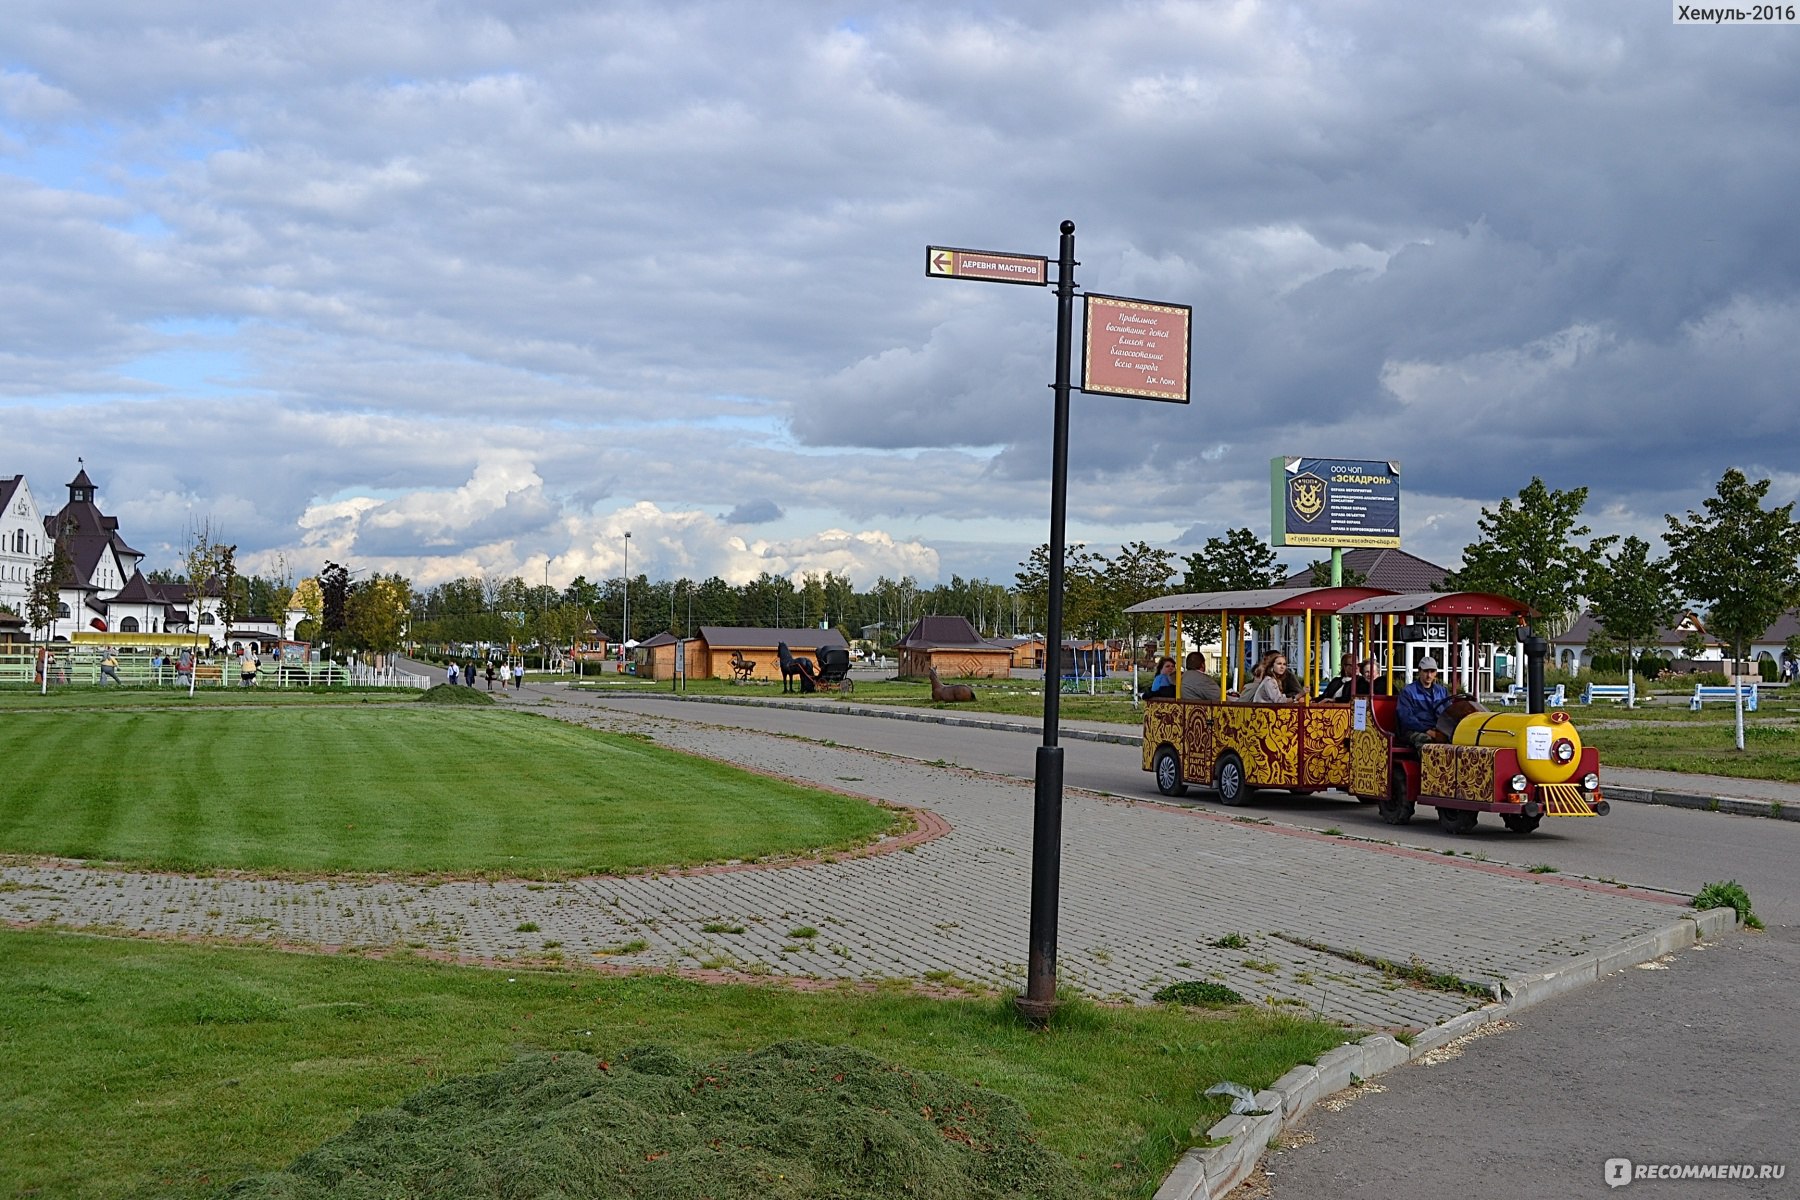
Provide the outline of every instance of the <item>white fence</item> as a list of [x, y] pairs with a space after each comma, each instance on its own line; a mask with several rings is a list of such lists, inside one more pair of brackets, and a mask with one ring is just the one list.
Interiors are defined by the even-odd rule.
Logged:
[[[424, 689], [431, 685], [427, 676], [363, 663], [346, 665], [330, 662], [305, 663], [264, 661], [252, 686], [281, 688], [358, 686]], [[155, 661], [150, 654], [123, 653], [118, 655], [116, 674], [119, 685], [130, 687], [188, 687], [188, 679], [172, 658]], [[105, 654], [98, 650], [61, 648], [54, 652], [50, 669], [49, 686], [96, 686], [103, 682], [101, 667]], [[41, 686], [37, 669], [38, 651], [36, 647], [13, 648], [0, 653], [0, 686]], [[215, 655], [194, 661], [195, 689], [243, 686], [238, 660], [228, 655]]]

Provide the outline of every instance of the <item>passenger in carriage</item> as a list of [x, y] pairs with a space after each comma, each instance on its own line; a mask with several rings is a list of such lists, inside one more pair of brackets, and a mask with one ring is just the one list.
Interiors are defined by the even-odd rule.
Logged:
[[1356, 655], [1352, 654], [1344, 654], [1341, 658], [1339, 674], [1331, 680], [1317, 698], [1318, 703], [1348, 703], [1355, 693], [1354, 689], [1358, 680]]
[[1268, 704], [1291, 703], [1300, 696], [1300, 686], [1297, 678], [1289, 668], [1287, 657], [1279, 651], [1269, 651], [1258, 666], [1256, 683], [1241, 694], [1239, 702], [1253, 704], [1263, 703]]
[[1147, 692], [1147, 698], [1174, 698], [1176, 694], [1175, 677], [1175, 662], [1173, 658], [1165, 656], [1158, 661], [1156, 674]]
[[1379, 665], [1373, 658], [1365, 659], [1359, 664], [1354, 693], [1357, 696], [1384, 696], [1388, 694], [1387, 679], [1379, 674]]
[[1181, 679], [1180, 692], [1181, 699], [1196, 700], [1217, 703], [1222, 699], [1221, 685], [1218, 680], [1206, 673], [1206, 662], [1204, 654], [1199, 651], [1192, 651], [1186, 657]]

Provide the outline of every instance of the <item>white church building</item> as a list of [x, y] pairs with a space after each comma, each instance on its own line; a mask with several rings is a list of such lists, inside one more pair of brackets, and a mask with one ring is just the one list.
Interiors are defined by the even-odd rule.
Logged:
[[0, 604], [25, 618], [32, 576], [60, 532], [67, 546], [71, 565], [60, 582], [58, 612], [48, 627], [28, 630], [32, 640], [69, 639], [74, 633], [92, 630], [123, 634], [187, 633], [196, 616], [202, 633], [220, 633], [216, 582], [197, 597], [188, 585], [153, 583], [139, 570], [144, 555], [124, 541], [116, 518], [105, 515], [98, 506], [96, 487], [83, 468], [67, 486], [67, 502], [56, 512], [45, 517], [24, 476], [0, 477]]

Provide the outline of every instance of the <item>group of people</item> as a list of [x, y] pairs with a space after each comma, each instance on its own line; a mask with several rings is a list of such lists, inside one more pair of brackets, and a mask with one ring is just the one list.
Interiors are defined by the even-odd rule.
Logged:
[[[522, 660], [509, 668], [490, 659], [485, 662], [485, 670], [479, 673], [485, 675], [486, 689], [491, 692], [498, 677], [503, 691], [507, 685], [509, 677], [515, 690], [522, 689], [524, 670]], [[450, 686], [466, 685], [471, 688], [475, 687], [478, 676], [478, 669], [475, 661], [471, 660], [465, 667], [454, 661], [450, 662], [446, 671], [446, 683]]]
[[[1218, 702], [1225, 698], [1219, 681], [1206, 672], [1205, 654], [1195, 650], [1185, 657], [1178, 689], [1175, 659], [1165, 656], [1159, 660], [1156, 675], [1148, 691], [1148, 696]], [[1253, 668], [1248, 684], [1231, 699], [1241, 703], [1290, 703], [1299, 699], [1303, 687], [1297, 674], [1291, 670], [1286, 654], [1269, 650]], [[1332, 679], [1316, 698], [1316, 702], [1347, 702], [1355, 696], [1386, 695], [1386, 682], [1378, 673], [1374, 659], [1359, 660], [1353, 655], [1343, 655], [1340, 674]]]
[[[1431, 740], [1439, 718], [1451, 701], [1451, 692], [1438, 681], [1439, 664], [1429, 655], [1419, 662], [1414, 680], [1401, 689], [1396, 705], [1396, 720], [1401, 736], [1415, 745]], [[1151, 698], [1176, 698], [1216, 702], [1224, 698], [1220, 682], [1206, 672], [1206, 660], [1201, 651], [1187, 654], [1177, 687], [1176, 661], [1167, 655], [1159, 660], [1156, 676], [1147, 694]], [[1268, 651], [1256, 665], [1246, 686], [1233, 698], [1240, 704], [1276, 704], [1297, 702], [1302, 687], [1284, 652]], [[1319, 703], [1348, 703], [1356, 697], [1388, 695], [1388, 686], [1374, 659], [1347, 654], [1341, 657], [1340, 670], [1314, 700]]]

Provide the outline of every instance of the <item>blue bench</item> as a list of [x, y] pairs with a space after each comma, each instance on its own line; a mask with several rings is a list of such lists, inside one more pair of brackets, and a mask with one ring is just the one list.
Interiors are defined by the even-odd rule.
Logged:
[[1623, 701], [1629, 704], [1635, 703], [1635, 695], [1634, 684], [1606, 685], [1589, 683], [1585, 687], [1580, 703], [1591, 706], [1596, 700], [1605, 700]]
[[[1732, 703], [1740, 687], [1731, 685], [1696, 685], [1694, 694], [1690, 703], [1690, 711], [1699, 711], [1705, 701], [1714, 700]], [[1758, 710], [1758, 687], [1753, 684], [1745, 684], [1740, 686], [1744, 696], [1744, 710], [1753, 712]]]
[[[1566, 705], [1565, 685], [1558, 684], [1546, 691], [1545, 703], [1547, 709]], [[1501, 702], [1508, 705], [1523, 701], [1527, 698], [1526, 688], [1520, 684], [1515, 684], [1499, 695]]]

